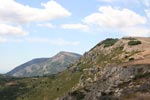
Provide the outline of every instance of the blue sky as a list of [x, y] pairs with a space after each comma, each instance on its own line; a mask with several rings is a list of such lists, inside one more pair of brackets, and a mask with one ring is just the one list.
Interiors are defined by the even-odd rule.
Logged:
[[54, 55], [60, 51], [67, 51], [74, 52], [82, 54], [87, 51], [99, 42], [104, 39], [109, 37], [114, 38], [119, 38], [125, 36], [150, 36], [150, 0], [92, 0], [86, 1], [88, 0], [7, 0], [3, 1], [0, 1], [0, 62], [0, 73], [4, 73], [9, 71], [15, 67], [21, 64], [34, 58], [46, 57], [50, 57]]

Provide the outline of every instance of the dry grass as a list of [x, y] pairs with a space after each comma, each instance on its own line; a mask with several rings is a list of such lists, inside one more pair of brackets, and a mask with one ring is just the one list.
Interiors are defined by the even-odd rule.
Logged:
[[125, 63], [124, 63], [119, 66], [126, 66], [137, 65], [146, 64], [150, 64], [150, 57], [146, 58], [145, 58], [132, 61]]

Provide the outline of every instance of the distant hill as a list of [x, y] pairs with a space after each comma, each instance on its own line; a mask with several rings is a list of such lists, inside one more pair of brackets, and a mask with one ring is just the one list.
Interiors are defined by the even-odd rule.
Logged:
[[81, 55], [73, 53], [67, 52], [59, 52], [58, 54], [53, 57], [49, 58], [40, 58], [34, 59], [23, 64], [17, 67], [11, 71], [6, 74], [7, 76], [22, 77], [40, 76], [46, 75], [55, 74], [64, 70], [72, 63], [73, 63], [81, 57]]

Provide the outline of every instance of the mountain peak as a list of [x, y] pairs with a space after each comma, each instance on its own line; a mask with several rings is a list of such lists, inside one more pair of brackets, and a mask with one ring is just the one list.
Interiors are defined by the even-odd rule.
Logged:
[[80, 57], [81, 57], [81, 55], [76, 53], [69, 52], [65, 51], [61, 51], [55, 55], [56, 58], [62, 56], [66, 56], [77, 57], [75, 56]]
[[70, 52], [65, 51], [61, 51], [57, 54], [55, 55], [61, 55], [70, 54]]
[[66, 53], [70, 53], [66, 51], [61, 51], [58, 53], [63, 53], [61, 54]]

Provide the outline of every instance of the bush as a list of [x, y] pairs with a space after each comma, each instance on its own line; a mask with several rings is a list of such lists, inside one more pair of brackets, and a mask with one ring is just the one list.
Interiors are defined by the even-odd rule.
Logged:
[[119, 40], [117, 39], [115, 39], [109, 38], [105, 40], [101, 43], [104, 44], [104, 48], [112, 46]]
[[91, 49], [90, 50], [90, 51], [97, 47], [102, 45], [103, 44], [104, 44], [104, 48], [107, 47], [109, 47], [115, 44], [119, 39], [118, 39], [109, 38], [99, 43]]
[[76, 100], [83, 100], [85, 95], [81, 92], [77, 90], [77, 91], [72, 92], [71, 95], [72, 96], [76, 98]]
[[129, 62], [130, 61], [136, 60], [133, 58], [129, 58]]
[[138, 45], [142, 43], [141, 41], [137, 40], [132, 40], [128, 42], [128, 45], [132, 46], [133, 45]]

